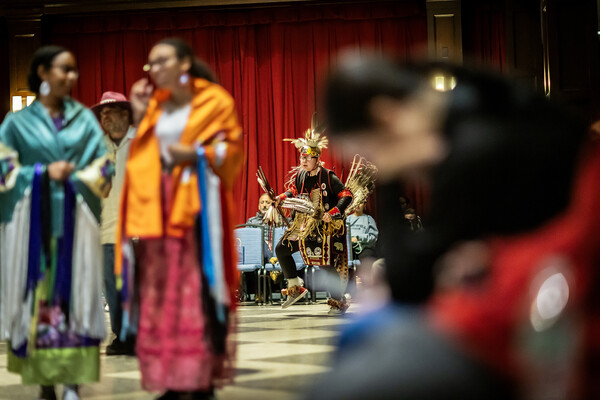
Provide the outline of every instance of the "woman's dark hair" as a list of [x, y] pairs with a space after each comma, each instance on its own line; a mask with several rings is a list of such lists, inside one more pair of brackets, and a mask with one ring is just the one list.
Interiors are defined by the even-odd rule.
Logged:
[[70, 51], [65, 48], [60, 46], [50, 45], [39, 48], [34, 54], [30, 65], [30, 69], [28, 77], [28, 82], [29, 90], [39, 95], [39, 89], [42, 81], [38, 74], [38, 68], [41, 64], [46, 71], [51, 68], [53, 61], [58, 54]]
[[213, 72], [206, 62], [196, 57], [191, 47], [187, 42], [179, 38], [173, 37], [160, 40], [157, 44], [166, 44], [172, 46], [175, 50], [178, 59], [181, 60], [187, 57], [190, 59], [191, 63], [189, 74], [195, 77], [205, 79], [211, 82], [218, 82]]
[[387, 58], [374, 56], [347, 56], [342, 58], [337, 69], [329, 75], [325, 88], [325, 103], [328, 131], [330, 135], [339, 135], [372, 127], [373, 123], [370, 113], [369, 103], [376, 97], [385, 96], [400, 100], [405, 98], [416, 92], [423, 81], [422, 76], [417, 69], [407, 67], [401, 68], [392, 60]]

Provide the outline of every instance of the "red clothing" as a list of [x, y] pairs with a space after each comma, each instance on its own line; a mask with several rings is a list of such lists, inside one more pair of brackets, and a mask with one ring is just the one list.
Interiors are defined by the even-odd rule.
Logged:
[[[202, 312], [202, 287], [194, 237], [192, 230], [188, 230], [183, 238], [169, 236], [155, 239], [141, 239], [139, 243], [139, 262], [140, 316], [136, 348], [140, 367], [142, 388], [151, 391], [164, 391], [168, 389], [179, 391], [207, 390], [212, 386], [213, 380], [223, 379], [226, 372], [223, 367], [226, 356], [216, 356], [206, 338], [205, 318]], [[166, 208], [170, 208], [171, 179], [165, 174], [162, 181]]]
[[[535, 282], [542, 270], [558, 267], [568, 283], [569, 288], [568, 303], [562, 315], [570, 315], [579, 326], [572, 327], [577, 337], [568, 339], [582, 342], [584, 346], [576, 347], [574, 361], [578, 364], [569, 366], [575, 377], [569, 384], [569, 398], [590, 398], [585, 394], [588, 389], [579, 385], [588, 372], [580, 362], [590, 348], [598, 348], [598, 338], [592, 338], [589, 333], [598, 323], [587, 304], [590, 298], [590, 290], [599, 290], [589, 285], [600, 263], [600, 161], [600, 148], [596, 148], [583, 161], [577, 178], [571, 203], [565, 212], [538, 229], [521, 235], [489, 240], [492, 260], [487, 278], [479, 285], [455, 289], [437, 294], [429, 304], [434, 325], [453, 338], [466, 350], [505, 374], [521, 381], [525, 380], [531, 371], [520, 343], [523, 327], [531, 328], [529, 320], [531, 309], [535, 304], [539, 283]], [[568, 346], [575, 343], [554, 343], [555, 346]]]

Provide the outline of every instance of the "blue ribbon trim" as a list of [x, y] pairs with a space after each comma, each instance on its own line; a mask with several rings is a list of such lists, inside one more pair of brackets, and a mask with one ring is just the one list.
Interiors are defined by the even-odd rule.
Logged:
[[55, 304], [69, 304], [71, 296], [72, 267], [73, 245], [75, 222], [75, 212], [76, 198], [75, 191], [71, 182], [67, 180], [64, 184], [64, 207], [63, 234], [58, 243], [58, 250], [56, 272], [56, 279], [54, 291], [54, 298], [53, 300]]
[[209, 286], [212, 292], [214, 290], [215, 282], [215, 277], [213, 257], [210, 241], [209, 226], [209, 211], [208, 201], [206, 175], [205, 171], [210, 168], [205, 156], [205, 151], [203, 147], [199, 147], [197, 151], [198, 157], [197, 163], [198, 173], [198, 180], [201, 203], [201, 209], [199, 217], [201, 226], [202, 262], [201, 266], [203, 269]]
[[25, 299], [30, 291], [35, 289], [37, 283], [42, 277], [42, 273], [40, 267], [42, 251], [41, 203], [41, 189], [43, 168], [42, 164], [38, 163], [34, 165], [34, 174], [31, 189], [30, 229], [29, 236], [29, 253], [27, 277], [25, 295]]

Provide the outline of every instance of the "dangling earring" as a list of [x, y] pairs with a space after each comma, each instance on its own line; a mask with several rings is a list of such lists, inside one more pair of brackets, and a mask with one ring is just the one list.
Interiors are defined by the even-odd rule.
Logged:
[[179, 78], [179, 82], [182, 86], [187, 84], [189, 81], [189, 79], [190, 77], [188, 73], [183, 73]]
[[49, 95], [50, 91], [50, 86], [48, 82], [44, 80], [44, 81], [40, 84], [39, 93], [41, 96], [45, 96]]

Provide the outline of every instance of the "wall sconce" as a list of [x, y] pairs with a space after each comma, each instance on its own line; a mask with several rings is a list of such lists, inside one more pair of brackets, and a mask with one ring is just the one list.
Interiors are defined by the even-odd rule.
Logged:
[[20, 110], [24, 108], [24, 103], [26, 108], [28, 106], [35, 100], [36, 97], [32, 95], [27, 95], [29, 96], [12, 96], [11, 107], [12, 111], [15, 112]]
[[23, 100], [21, 96], [12, 96], [12, 111], [15, 112], [21, 110], [23, 107]]
[[431, 83], [434, 89], [441, 92], [449, 91], [454, 89], [456, 85], [456, 78], [453, 76], [446, 73], [441, 72], [437, 72], [432, 75], [431, 79]]

